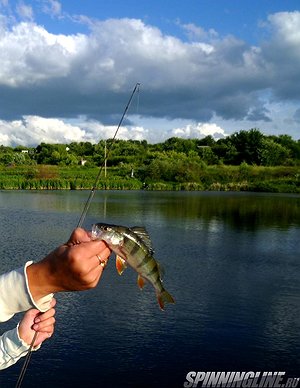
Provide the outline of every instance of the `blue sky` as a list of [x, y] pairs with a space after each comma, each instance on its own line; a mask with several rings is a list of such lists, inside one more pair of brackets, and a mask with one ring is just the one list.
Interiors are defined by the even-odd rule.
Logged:
[[[298, 0], [254, 0], [250, 1], [244, 0], [163, 0], [114, 0], [106, 1], [84, 0], [74, 1], [60, 1], [64, 13], [71, 15], [82, 15], [101, 20], [112, 18], [132, 18], [141, 19], [146, 23], [158, 27], [163, 33], [178, 36], [183, 39], [186, 39], [178, 25], [178, 21], [182, 24], [193, 23], [207, 30], [213, 29], [222, 35], [232, 34], [253, 43], [261, 36], [260, 22], [266, 20], [268, 15], [274, 13], [282, 11], [293, 11], [300, 8]], [[81, 30], [87, 32], [87, 28], [78, 26], [71, 22], [67, 23], [66, 19], [56, 19], [47, 17], [41, 10], [41, 6], [36, 8], [37, 21], [43, 23], [52, 33], [76, 33]], [[34, 4], [39, 2], [28, 2], [28, 4]]]
[[209, 135], [219, 138], [243, 129], [258, 128], [266, 134], [288, 134], [299, 140], [300, 108], [300, 1], [286, 0], [122, 0], [99, 1], [20, 0], [16, 1], [0, 0], [0, 143], [6, 145], [28, 144], [35, 145], [41, 142], [97, 141], [103, 138], [111, 137], [136, 81], [141, 83], [138, 111], [135, 100], [119, 137], [126, 139], [145, 139], [151, 142], [162, 141], [171, 136], [200, 138]]

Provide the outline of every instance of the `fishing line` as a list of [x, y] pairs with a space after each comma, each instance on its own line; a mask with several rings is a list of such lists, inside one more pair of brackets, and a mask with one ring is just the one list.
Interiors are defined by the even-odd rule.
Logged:
[[[135, 93], [138, 92], [139, 97], [139, 91], [140, 83], [136, 83], [136, 84], [131, 94], [118, 125], [111, 142], [106, 154], [104, 157], [95, 180], [93, 186], [90, 191], [88, 198], [85, 204], [79, 220], [77, 226], [77, 227], [81, 227], [84, 221], [97, 188], [103, 168], [109, 155], [113, 145], [116, 139], [119, 129], [123, 122]], [[22, 368], [15, 388], [20, 388], [30, 360], [34, 344], [37, 337], [37, 332], [35, 332], [34, 336], [31, 343]]]
[[93, 186], [91, 190], [88, 198], [86, 202], [78, 223], [76, 227], [81, 227], [85, 219], [87, 213], [89, 209], [91, 202], [93, 198], [99, 182], [102, 171], [106, 161], [107, 160], [110, 153], [112, 147], [116, 139], [117, 134], [122, 123], [128, 110], [134, 95], [136, 91], [139, 91], [140, 83], [137, 83], [134, 88], [126, 106], [122, 116], [120, 120], [116, 130], [106, 154], [100, 167]]
[[26, 356], [17, 382], [15, 388], [20, 388], [29, 363], [31, 358], [32, 351], [35, 341], [37, 337], [38, 332], [36, 331], [34, 334], [32, 341], [28, 350], [28, 352]]
[[137, 101], [136, 110], [136, 114], [139, 115], [139, 111], [140, 97], [140, 93], [139, 88], [138, 86], [137, 93]]

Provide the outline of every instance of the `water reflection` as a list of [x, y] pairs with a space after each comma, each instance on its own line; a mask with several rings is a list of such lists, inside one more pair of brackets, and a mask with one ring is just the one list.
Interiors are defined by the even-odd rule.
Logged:
[[[128, 216], [137, 214], [137, 208], [140, 220], [146, 220], [149, 216], [153, 219], [158, 217], [163, 219], [181, 221], [185, 223], [197, 219], [211, 224], [210, 228], [222, 223], [227, 223], [232, 227], [239, 229], [252, 230], [263, 227], [274, 226], [285, 229], [292, 225], [300, 226], [300, 197], [296, 195], [278, 194], [245, 193], [185, 192], [155, 192], [133, 191], [128, 192], [110, 191], [97, 191], [91, 206], [90, 214], [97, 215], [103, 219], [119, 217], [124, 214]], [[14, 208], [21, 198], [23, 208], [27, 208], [33, 211], [52, 211], [77, 214], [78, 218], [80, 213], [87, 198], [88, 192], [84, 191], [77, 192], [71, 191], [65, 191], [49, 192], [45, 191], [37, 192], [9, 192], [1, 191], [0, 196], [0, 208]]]
[[[40, 353], [32, 358], [31, 371], [23, 387], [33, 387], [37, 380], [45, 387], [94, 387], [101, 386], [121, 388], [140, 386], [153, 388], [182, 386], [186, 373], [191, 370], [284, 370], [294, 376], [299, 369], [300, 293], [300, 263], [299, 258], [300, 196], [238, 193], [97, 192], [84, 226], [104, 220], [110, 223], [146, 226], [152, 238], [157, 258], [165, 268], [165, 286], [174, 296], [177, 304], [168, 307], [164, 313], [159, 310], [153, 288], [149, 284], [141, 293], [136, 284], [136, 274], [129, 267], [120, 278], [116, 273], [113, 259], [108, 265], [103, 280], [96, 289], [85, 293], [58, 295], [56, 334]], [[72, 228], [76, 225], [88, 192], [0, 192], [0, 228], [3, 238], [0, 245], [0, 268], [1, 272], [23, 263], [27, 258], [38, 259], [67, 238]], [[0, 387], [13, 388], [20, 365], [0, 373]], [[6, 236], [12, 237], [14, 244]]]

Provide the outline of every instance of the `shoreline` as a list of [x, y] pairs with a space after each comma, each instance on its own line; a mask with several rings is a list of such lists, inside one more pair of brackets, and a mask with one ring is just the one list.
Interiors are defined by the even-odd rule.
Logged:
[[[204, 167], [189, 181], [176, 176], [174, 180], [151, 179], [147, 176], [142, 180], [137, 170], [135, 177], [131, 176], [131, 169], [110, 168], [106, 178], [101, 178], [97, 185], [97, 190], [134, 190], [157, 191], [217, 191], [283, 193], [300, 194], [300, 166], [287, 167], [283, 166], [274, 167], [252, 166], [235, 166], [213, 165]], [[89, 168], [83, 167], [65, 167], [45, 165], [27, 166], [20, 166], [0, 167], [0, 190], [89, 190], [94, 186], [95, 178], [99, 170], [98, 167]]]

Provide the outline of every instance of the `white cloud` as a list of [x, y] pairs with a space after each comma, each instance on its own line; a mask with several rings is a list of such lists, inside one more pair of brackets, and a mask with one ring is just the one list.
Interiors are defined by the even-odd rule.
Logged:
[[80, 48], [84, 50], [86, 42], [86, 38], [82, 35], [72, 36], [58, 35], [50, 34], [44, 28], [34, 24], [24, 23], [20, 23], [13, 27], [11, 31], [7, 30], [0, 38], [1, 67], [0, 70], [0, 84], [15, 87], [21, 87], [28, 84], [36, 86], [42, 81], [46, 81], [54, 78], [67, 77], [70, 71], [71, 63], [74, 59], [74, 53], [80, 55]]
[[271, 32], [270, 39], [262, 44], [261, 49], [261, 57], [268, 65], [269, 75], [271, 82], [270, 87], [276, 99], [284, 101], [292, 101], [296, 99], [299, 101], [300, 97], [300, 89], [298, 86], [298, 81], [300, 78], [300, 53], [299, 49], [300, 41], [300, 11], [293, 12], [282, 12], [271, 15], [268, 18], [269, 25], [268, 26]]
[[191, 41], [202, 41], [211, 38], [217, 38], [218, 34], [214, 29], [210, 29], [209, 31], [204, 30], [203, 28], [196, 25], [192, 23], [184, 24], [181, 25], [179, 21], [178, 23], [184, 30]]
[[56, 0], [44, 0], [42, 10], [47, 14], [48, 14], [53, 17], [57, 17], [61, 16], [62, 12], [62, 7], [60, 2]]
[[0, 133], [0, 143], [1, 145], [10, 146], [12, 144], [8, 135], [6, 134]]
[[[84, 119], [77, 120], [76, 123], [71, 123], [66, 120], [44, 118], [36, 116], [27, 116], [20, 120], [8, 121], [0, 120], [0, 144], [7, 146], [14, 146], [18, 145], [35, 146], [42, 142], [49, 143], [68, 143], [73, 142], [88, 141], [95, 143], [102, 139], [113, 138], [118, 126], [107, 126], [95, 121], [87, 121]], [[147, 132], [144, 128], [135, 126], [131, 127], [121, 126], [118, 132], [117, 138], [125, 140], [142, 140], [147, 138]]]
[[[159, 29], [136, 19], [109, 19], [101, 22], [83, 16], [76, 19], [89, 25], [91, 33], [71, 35], [50, 33], [43, 27], [33, 22], [14, 23], [11, 27], [1, 20], [0, 49], [0, 119], [7, 123], [16, 122], [25, 116], [26, 120], [20, 121], [19, 132], [33, 130], [28, 121], [33, 122], [33, 117], [51, 117], [56, 118], [75, 119], [82, 115], [88, 119], [78, 127], [84, 131], [83, 138], [94, 137], [93, 126], [97, 123], [115, 122], [114, 118], [121, 112], [135, 83], [141, 82], [139, 113], [142, 118], [180, 119], [188, 121], [184, 126], [163, 127], [159, 139], [174, 131], [181, 136], [202, 136], [206, 133], [223, 136], [225, 125], [214, 124], [214, 116], [225, 122], [246, 122], [269, 124], [272, 120], [270, 104], [279, 101], [288, 103], [300, 100], [300, 90], [298, 86], [300, 75], [300, 12], [294, 11], [270, 15], [267, 22], [271, 32], [267, 40], [254, 47], [233, 36], [219, 37], [215, 30], [206, 31], [200, 26], [190, 24], [182, 25], [193, 40], [187, 42], [173, 36], [163, 34]], [[150, 128], [141, 122], [126, 132], [125, 127], [120, 130], [120, 135], [128, 138], [146, 136], [153, 138]], [[57, 16], [62, 15], [61, 2], [53, 0], [42, 1], [44, 11]], [[32, 18], [33, 14], [25, 3], [18, 3], [24, 17]], [[106, 131], [111, 131], [110, 127], [104, 126]]]
[[275, 14], [269, 15], [268, 20], [270, 24], [273, 31], [274, 37], [283, 40], [287, 43], [298, 46], [299, 48], [300, 38], [300, 11], [296, 11], [292, 12], [279, 12]]
[[32, 21], [34, 18], [33, 10], [31, 6], [26, 4], [22, 1], [18, 3], [16, 9], [18, 16], [22, 19]]
[[35, 116], [23, 117], [23, 120], [7, 121], [0, 120], [0, 139], [3, 145], [9, 146], [24, 145], [36, 145], [41, 142], [52, 143], [67, 143], [73, 141], [81, 141], [85, 140], [85, 132], [77, 126], [66, 123], [62, 120], [54, 119], [47, 119]]
[[172, 130], [172, 135], [177, 137], [188, 138], [203, 138], [207, 136], [212, 136], [215, 140], [226, 137], [228, 134], [225, 133], [224, 129], [217, 125], [213, 123], [195, 123], [193, 124], [189, 124], [182, 128], [177, 128]]

